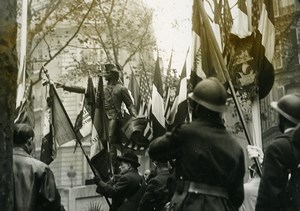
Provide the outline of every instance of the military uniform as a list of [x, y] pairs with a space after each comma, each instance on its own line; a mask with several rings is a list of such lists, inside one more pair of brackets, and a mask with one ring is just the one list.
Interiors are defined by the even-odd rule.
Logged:
[[145, 193], [142, 199], [141, 200], [140, 209], [138, 210], [143, 211], [152, 211], [156, 210], [158, 211], [163, 209], [167, 202], [169, 202], [171, 198], [170, 191], [170, 187], [172, 179], [172, 175], [170, 174], [169, 170], [164, 170], [160, 172], [154, 177], [149, 180]]
[[127, 172], [123, 174], [112, 184], [107, 183], [100, 181], [97, 187], [96, 192], [105, 196], [112, 198], [112, 203], [110, 211], [133, 211], [137, 210], [141, 198], [144, 192], [145, 184], [143, 178], [139, 175], [137, 170], [132, 169]]
[[175, 169], [177, 184], [176, 190], [172, 200], [171, 208], [174, 210], [182, 210], [186, 211], [201, 210], [219, 211], [226, 210], [237, 210], [241, 205], [244, 198], [243, 179], [245, 171], [244, 156], [242, 148], [230, 134], [226, 131], [221, 118], [217, 118], [198, 119], [189, 124], [183, 124], [175, 129], [168, 139], [169, 150], [165, 152], [169, 154], [170, 158], [176, 158]]
[[47, 211], [60, 210], [61, 207], [60, 202], [60, 197], [56, 188], [54, 176], [52, 172], [48, 166], [40, 161], [33, 158], [21, 147], [15, 147], [13, 150], [13, 156], [14, 190], [14, 211], [36, 211], [40, 210]]
[[288, 193], [286, 188], [288, 184], [288, 179], [290, 171], [296, 171], [300, 160], [296, 157], [300, 150], [291, 144], [293, 129], [283, 135], [278, 136], [268, 147], [265, 153], [263, 165], [263, 172], [260, 185], [259, 190], [256, 207], [256, 210], [281, 210], [285, 211], [292, 210], [300, 210], [300, 193], [299, 182], [298, 180], [298, 185], [299, 186], [295, 185], [296, 190]]

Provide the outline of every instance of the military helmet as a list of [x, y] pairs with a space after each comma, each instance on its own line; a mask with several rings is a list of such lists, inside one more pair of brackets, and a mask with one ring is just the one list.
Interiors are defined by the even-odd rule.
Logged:
[[278, 102], [271, 102], [271, 105], [277, 112], [290, 121], [296, 124], [300, 123], [300, 93], [293, 93], [295, 94], [290, 94], [286, 95], [281, 98], [280, 98]]
[[189, 94], [188, 97], [197, 103], [205, 107], [210, 110], [217, 112], [222, 112], [226, 111], [226, 106], [227, 94], [224, 86], [220, 83], [218, 79], [214, 77], [210, 77], [210, 78], [205, 79], [198, 83], [195, 87], [192, 93]]
[[169, 158], [166, 152], [170, 151], [169, 150], [169, 139], [170, 135], [171, 134], [167, 133], [166, 134], [156, 138], [150, 143], [148, 154], [149, 152], [149, 156], [153, 161], [160, 162], [166, 162], [170, 159]]

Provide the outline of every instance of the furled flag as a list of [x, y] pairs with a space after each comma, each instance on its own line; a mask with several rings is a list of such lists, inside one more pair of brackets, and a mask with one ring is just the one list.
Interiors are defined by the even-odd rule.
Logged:
[[154, 79], [153, 83], [151, 105], [150, 120], [152, 121], [153, 137], [154, 138], [155, 138], [164, 134], [165, 132], [165, 126], [164, 109], [163, 90], [162, 83], [161, 72], [159, 64], [159, 59], [158, 57], [156, 63], [155, 68]]
[[91, 143], [91, 147], [90, 154], [91, 162], [96, 171], [99, 173], [103, 181], [109, 180], [109, 168], [110, 164], [107, 143], [109, 138], [108, 131], [108, 121], [105, 110], [104, 103], [104, 95], [103, 80], [101, 75], [99, 78], [97, 91], [96, 98], [96, 102], [95, 113], [93, 123]]
[[131, 71], [130, 79], [129, 81], [128, 88], [130, 92], [133, 99], [133, 101], [137, 112], [139, 109], [140, 92], [138, 83], [136, 77], [134, 73], [134, 71]]
[[16, 110], [17, 116], [14, 121], [16, 123], [25, 123], [29, 125], [33, 128], [35, 127], [35, 122], [33, 105], [32, 100], [32, 83], [30, 82], [31, 83], [27, 83], [23, 98], [21, 102], [21, 104]]
[[51, 106], [52, 105], [48, 105], [48, 107], [47, 109], [44, 114], [44, 118], [43, 135], [41, 149], [40, 160], [48, 165], [55, 159], [56, 155], [56, 144], [53, 138], [53, 133], [51, 121], [51, 109], [49, 106]]
[[[252, 49], [250, 53], [253, 56], [255, 64], [255, 68], [257, 71], [257, 79], [258, 83], [259, 95], [260, 99], [264, 98], [269, 93], [272, 88], [274, 81], [274, 69], [272, 64], [272, 60], [274, 55], [275, 43], [275, 30], [274, 21], [273, 6], [272, 1], [264, 0], [262, 4], [261, 9], [260, 17], [252, 17], [253, 21], [252, 20], [253, 28], [257, 30], [255, 30], [254, 44]], [[258, 12], [254, 8], [260, 7], [257, 5], [261, 1], [253, 0], [253, 12], [252, 16], [257, 16]], [[255, 25], [258, 24], [258, 26]]]
[[75, 130], [77, 133], [79, 139], [86, 138], [90, 137], [92, 130], [93, 123], [92, 122], [94, 117], [95, 109], [95, 89], [93, 83], [92, 77], [88, 77], [87, 84], [84, 97], [82, 108], [76, 119], [75, 124]]
[[188, 111], [187, 92], [187, 86], [186, 67], [186, 60], [185, 62], [181, 73], [180, 82], [177, 88], [177, 92], [176, 95], [170, 114], [169, 118], [167, 120], [168, 124], [174, 126], [181, 122], [184, 122], [188, 117]]
[[[173, 50], [172, 50], [171, 54], [167, 71], [165, 85], [166, 97], [165, 95], [166, 100], [165, 101], [165, 112], [164, 116], [166, 120], [167, 120], [170, 114], [171, 108], [172, 107], [171, 100], [171, 68], [172, 60]], [[168, 124], [167, 121], [166, 124]]]

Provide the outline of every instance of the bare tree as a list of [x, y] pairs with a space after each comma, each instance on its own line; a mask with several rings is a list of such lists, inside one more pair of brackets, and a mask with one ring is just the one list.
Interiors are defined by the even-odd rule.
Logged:
[[0, 120], [0, 196], [0, 210], [13, 210], [13, 170], [12, 166], [13, 130], [14, 113], [16, 104], [17, 68], [16, 46], [17, 24], [16, 22], [17, 10], [16, 0], [1, 0], [0, 3], [0, 27], [0, 70], [0, 105], [2, 113]]

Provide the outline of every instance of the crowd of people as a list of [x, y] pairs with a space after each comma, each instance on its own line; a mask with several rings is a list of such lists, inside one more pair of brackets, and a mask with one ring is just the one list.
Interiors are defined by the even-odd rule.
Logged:
[[[300, 161], [300, 144], [299, 140], [300, 126], [296, 127], [300, 122], [300, 94], [294, 94], [286, 95], [271, 105], [278, 113], [281, 135], [271, 142], [264, 153], [260, 148], [249, 145], [247, 149], [249, 158], [257, 158], [262, 166], [262, 175], [258, 175], [257, 164], [249, 166], [250, 176], [249, 181], [245, 183], [245, 162], [244, 151], [238, 142], [228, 131], [224, 125], [222, 114], [227, 108], [227, 93], [224, 86], [214, 77], [203, 80], [196, 85], [192, 93], [188, 95], [191, 104], [193, 120], [189, 123], [181, 123], [171, 131], [162, 136], [155, 139], [150, 143], [148, 152], [154, 167], [151, 171], [145, 172], [146, 178], [138, 172], [139, 163], [137, 155], [132, 151], [128, 151], [117, 157], [114, 151], [114, 169], [119, 164], [119, 174], [114, 175], [109, 182], [105, 182], [96, 176], [94, 180], [97, 186], [96, 192], [111, 199], [110, 210], [142, 210], [181, 210], [185, 211], [204, 210], [214, 211], [244, 210], [248, 211], [257, 210], [300, 210], [300, 176], [298, 168]], [[15, 210], [63, 210], [52, 172], [48, 166], [30, 156], [34, 134], [33, 129], [24, 124], [19, 124], [15, 126], [14, 139], [14, 157], [13, 161], [15, 198]], [[111, 111], [111, 119], [119, 120], [118, 115]], [[116, 143], [112, 133], [110, 133], [112, 144]], [[127, 107], [132, 108], [131, 100]], [[113, 67], [110, 72], [117, 72]], [[106, 92], [111, 95], [114, 91]], [[133, 109], [131, 114], [136, 115]], [[110, 109], [116, 109], [115, 105]]]

